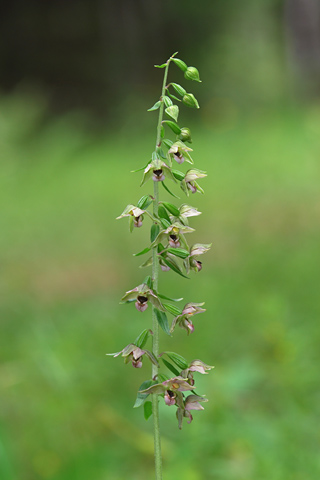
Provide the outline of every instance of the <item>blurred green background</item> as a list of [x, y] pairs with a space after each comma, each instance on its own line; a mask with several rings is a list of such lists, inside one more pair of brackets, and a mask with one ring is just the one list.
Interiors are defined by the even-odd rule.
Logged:
[[[193, 423], [178, 431], [174, 408], [160, 405], [165, 479], [190, 480], [317, 480], [320, 475], [319, 391], [320, 178], [320, 80], [320, 8], [317, 0], [203, 1], [92, 1], [47, 2], [15, 0], [1, 7], [0, 94], [0, 319], [0, 480], [112, 480], [153, 478], [152, 420], [145, 422], [141, 409], [132, 409], [138, 386], [151, 374], [146, 360], [141, 371], [104, 354], [120, 350], [150, 325], [150, 315], [137, 312], [132, 305], [118, 305], [123, 293], [140, 283], [147, 272], [138, 269], [142, 259], [131, 256], [149, 243], [148, 221], [130, 236], [126, 220], [114, 221], [126, 205], [152, 190], [150, 182], [139, 189], [141, 174], [129, 172], [146, 164], [154, 147], [157, 114], [145, 112], [159, 97], [163, 71], [154, 69], [152, 64], [164, 62], [175, 50], [186, 63], [199, 67], [203, 84], [188, 83], [177, 68], [171, 67], [170, 80], [182, 84], [198, 98], [201, 108], [196, 111], [181, 108], [180, 124], [192, 128], [195, 165], [209, 174], [202, 184], [207, 194], [191, 196], [189, 203], [204, 213], [190, 222], [196, 229], [192, 242], [213, 243], [213, 249], [203, 258], [204, 269], [187, 281], [170, 272], [161, 275], [160, 288], [164, 294], [185, 297], [185, 301], [206, 302], [207, 312], [194, 318], [195, 332], [190, 338], [179, 328], [172, 339], [161, 335], [161, 350], [175, 350], [190, 361], [196, 357], [216, 367], [208, 376], [197, 379], [199, 393], [209, 396], [204, 412], [195, 412]], [[180, 204], [162, 190], [162, 198]]]

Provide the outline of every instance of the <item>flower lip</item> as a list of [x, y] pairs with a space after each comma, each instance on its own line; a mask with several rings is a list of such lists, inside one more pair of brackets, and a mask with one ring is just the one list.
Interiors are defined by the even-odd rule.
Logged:
[[148, 300], [148, 298], [144, 296], [140, 295], [137, 297], [137, 300], [142, 304], [146, 303]]

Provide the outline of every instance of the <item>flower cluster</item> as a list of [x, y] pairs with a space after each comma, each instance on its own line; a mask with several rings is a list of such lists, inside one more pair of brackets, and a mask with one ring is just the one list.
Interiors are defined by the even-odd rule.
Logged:
[[[158, 291], [158, 270], [188, 278], [191, 272], [200, 273], [204, 264], [198, 259], [212, 247], [209, 243], [196, 243], [188, 244], [188, 239], [196, 230], [189, 225], [190, 219], [201, 214], [198, 209], [183, 202], [180, 206], [159, 199], [159, 189], [163, 188], [169, 195], [179, 198], [166, 183], [170, 181], [173, 187], [179, 187], [186, 196], [197, 193], [203, 194], [202, 181], [207, 175], [205, 171], [194, 168], [193, 151], [188, 144], [192, 143], [191, 130], [187, 127], [179, 127], [178, 120], [180, 111], [178, 104], [193, 108], [199, 108], [199, 104], [194, 95], [177, 83], [167, 83], [169, 65], [173, 63], [183, 72], [186, 80], [200, 82], [199, 71], [194, 67], [188, 66], [174, 55], [164, 64], [155, 67], [165, 69], [162, 92], [160, 97], [149, 111], [158, 111], [159, 115], [157, 133], [156, 146], [145, 165], [137, 170], [143, 171], [140, 186], [146, 187], [153, 184], [153, 193], [143, 195], [136, 204], [129, 203], [117, 218], [128, 218], [130, 232], [145, 225], [145, 218], [151, 219], [150, 241], [141, 252], [134, 254], [136, 256], [151, 254], [140, 267], [151, 267], [152, 271], [139, 285], [126, 292], [120, 302], [127, 304], [133, 303], [139, 312], [145, 312], [150, 304], [152, 308], [153, 325], [152, 330], [143, 330], [139, 336], [120, 351], [111, 355], [115, 357], [122, 356], [126, 364], [130, 363], [136, 368], [141, 368], [144, 356], [151, 361], [153, 375], [140, 386], [135, 406], [144, 405], [146, 419], [152, 414], [157, 415], [153, 401], [151, 411], [148, 399], [148, 395], [163, 397], [166, 406], [175, 406], [179, 429], [185, 417], [189, 424], [192, 420], [191, 410], [203, 410], [202, 404], [208, 400], [195, 392], [195, 373], [205, 374], [213, 368], [200, 360], [193, 360], [190, 364], [180, 355], [174, 352], [164, 352], [159, 355], [159, 327], [166, 334], [172, 336], [177, 325], [189, 335], [194, 332], [193, 316], [206, 311], [203, 307], [204, 303], [187, 302], [182, 309], [176, 306], [176, 302], [183, 300], [169, 297]], [[163, 364], [170, 372], [171, 377], [164, 373], [160, 373], [160, 357]], [[144, 349], [149, 337], [153, 338], [151, 350]], [[172, 315], [171, 327], [169, 324], [168, 315]], [[168, 138], [168, 131], [174, 138]]]

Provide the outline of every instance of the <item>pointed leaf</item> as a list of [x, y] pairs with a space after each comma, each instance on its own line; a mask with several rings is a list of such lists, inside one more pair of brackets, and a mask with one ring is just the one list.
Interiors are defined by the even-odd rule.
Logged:
[[164, 189], [172, 196], [178, 199], [180, 199], [180, 197], [179, 197], [169, 190], [169, 189], [165, 184], [163, 181], [161, 183]]
[[171, 147], [173, 144], [173, 142], [169, 139], [164, 139], [162, 143], [163, 143], [166, 147], [171, 148]]
[[166, 360], [162, 358], [162, 360], [164, 364], [174, 375], [179, 376], [180, 374], [180, 373], [171, 363]]
[[140, 393], [141, 390], [144, 390], [148, 388], [152, 385], [156, 383], [152, 380], [148, 380], [146, 381], [145, 381], [140, 385], [139, 390], [137, 394], [136, 400], [134, 405], [133, 408], [137, 408], [141, 406], [144, 402], [148, 396], [150, 394]]
[[182, 172], [178, 170], [172, 169], [172, 173], [177, 180], [181, 181], [185, 178], [185, 174]]
[[144, 416], [145, 420], [148, 420], [152, 414], [152, 402], [148, 401], [147, 400], [144, 404]]
[[144, 263], [139, 266], [139, 268], [144, 268], [152, 265], [153, 263], [153, 258], [151, 257], [149, 257]]
[[171, 336], [167, 317], [165, 313], [155, 308], [155, 312], [157, 319], [158, 322], [160, 326], [167, 335]]
[[143, 282], [143, 284], [146, 284], [151, 290], [152, 286], [152, 280], [150, 275], [149, 275], [147, 276], [146, 276]]
[[188, 363], [185, 358], [178, 354], [174, 352], [164, 352], [170, 359], [172, 361], [180, 368], [183, 370], [187, 368], [188, 368]]
[[149, 252], [150, 250], [150, 248], [148, 247], [146, 248], [140, 252], [136, 254], [133, 254], [133, 256], [139, 256]]
[[160, 131], [161, 135], [161, 138], [164, 138], [165, 134], [165, 130], [162, 124], [161, 126], [161, 133]]
[[155, 110], [159, 109], [160, 105], [161, 105], [161, 101], [157, 101], [152, 107], [147, 110], [148, 111], [155, 111]]
[[160, 218], [165, 219], [169, 222], [169, 225], [171, 225], [171, 222], [166, 210], [162, 205], [159, 205], [158, 210], [158, 214]]
[[181, 133], [181, 129], [180, 128], [175, 122], [167, 120], [163, 120], [165, 121], [161, 122], [167, 124], [172, 131], [176, 134], [179, 135]]
[[159, 297], [163, 299], [169, 300], [170, 301], [179, 302], [183, 300], [183, 298], [179, 298], [175, 299], [164, 295], [158, 293], [158, 297]]
[[151, 228], [150, 237], [151, 243], [154, 242], [154, 241], [158, 235], [160, 231], [160, 228], [158, 224], [152, 224]]
[[155, 68], [165, 68], [167, 65], [167, 63], [164, 63], [160, 65], [154, 65]]
[[162, 259], [165, 264], [170, 267], [171, 270], [183, 277], [188, 279], [190, 278], [183, 274], [181, 270], [176, 263], [174, 263], [171, 259], [163, 257], [162, 255]]
[[169, 219], [169, 221], [163, 218], [160, 218], [161, 223], [164, 229], [166, 229], [171, 226], [171, 223]]

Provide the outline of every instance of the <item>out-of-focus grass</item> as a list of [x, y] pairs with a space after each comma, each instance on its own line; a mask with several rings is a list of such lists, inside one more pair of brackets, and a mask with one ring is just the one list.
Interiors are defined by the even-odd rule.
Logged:
[[[130, 174], [130, 170], [144, 165], [155, 141], [152, 133], [131, 138], [126, 131], [96, 139], [70, 117], [49, 122], [40, 128], [41, 115], [8, 102], [3, 104], [1, 124], [0, 227], [1, 296], [0, 379], [0, 476], [2, 480], [64, 479], [148, 479], [153, 477], [152, 424], [143, 420], [141, 411], [131, 409], [139, 384], [150, 375], [147, 361], [141, 370], [135, 370], [116, 359], [104, 356], [106, 352], [118, 351], [149, 325], [150, 315], [137, 312], [131, 305], [118, 305], [122, 293], [140, 283], [146, 272], [137, 269], [142, 259], [130, 256], [148, 244], [148, 225], [129, 236], [126, 220], [114, 221], [124, 206], [150, 191], [151, 183], [139, 190], [140, 173]], [[169, 273], [160, 276], [162, 293], [184, 297], [186, 301], [206, 301], [207, 313], [195, 317], [195, 333], [188, 338], [180, 328], [172, 339], [161, 337], [162, 349], [175, 350], [192, 360], [199, 357], [216, 368], [208, 377], [198, 379], [199, 393], [206, 393], [209, 399], [204, 412], [195, 412], [194, 422], [178, 432], [174, 408], [161, 407], [165, 478], [237, 480], [318, 479], [320, 473], [318, 416], [319, 412], [318, 374], [320, 329], [319, 324], [319, 232], [320, 196], [319, 192], [320, 112], [308, 110], [268, 114], [239, 122], [212, 125], [208, 113], [203, 117], [203, 129], [193, 128], [195, 166], [208, 170], [209, 178], [203, 181], [206, 196], [191, 196], [189, 203], [203, 211], [203, 216], [194, 218], [194, 242], [213, 243], [212, 251], [206, 255], [202, 272], [188, 281]]]

